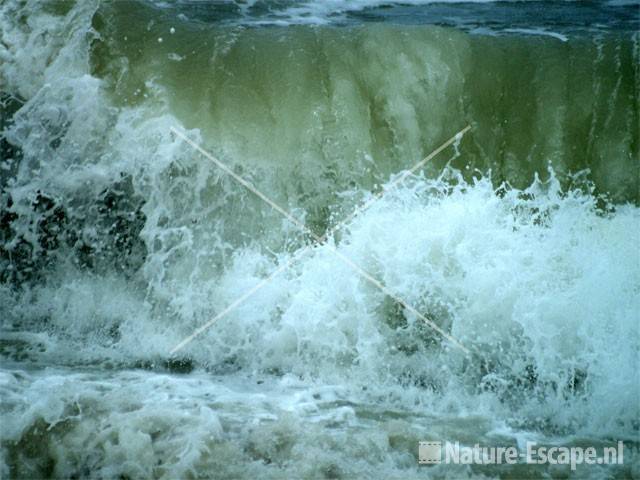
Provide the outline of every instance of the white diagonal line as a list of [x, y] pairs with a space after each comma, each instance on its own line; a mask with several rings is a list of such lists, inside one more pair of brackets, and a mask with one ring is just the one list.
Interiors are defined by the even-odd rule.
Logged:
[[293, 260], [293, 258], [284, 263], [274, 271], [266, 278], [253, 287], [244, 294], [238, 298], [205, 324], [198, 328], [189, 336], [184, 339], [169, 352], [172, 355], [180, 350], [212, 325], [219, 319], [223, 317], [240, 305], [244, 301], [266, 285], [276, 276], [282, 271], [289, 267]]
[[471, 353], [468, 349], [461, 344], [457, 339], [444, 331], [435, 323], [428, 319], [406, 301], [386, 287], [374, 277], [349, 258], [340, 252], [332, 245], [330, 250], [349, 266], [357, 273], [408, 310], [419, 318], [434, 330], [462, 350], [467, 354]]
[[375, 203], [390, 190], [403, 181], [420, 168], [457, 140], [461, 139], [466, 132], [472, 128], [468, 125], [461, 130], [422, 160], [414, 165], [411, 169], [407, 170], [397, 178], [388, 184], [386, 188], [375, 194], [367, 201], [359, 207], [356, 208], [353, 212], [322, 236], [324, 238], [328, 238], [345, 225], [352, 221], [358, 215]]
[[213, 156], [183, 134], [171, 126], [170, 130], [175, 134], [180, 137], [207, 158], [216, 164], [220, 168], [230, 175], [236, 180], [260, 198], [285, 217], [298, 226], [305, 226], [288, 212], [274, 202], [268, 197], [258, 190], [250, 183], [237, 174], [225, 164]]
[[[314, 239], [317, 244], [322, 244], [327, 236], [318, 236], [305, 225], [257, 189], [251, 184], [238, 175], [225, 164], [203, 149], [181, 132], [171, 126], [171, 131], [181, 138], [256, 195]], [[331, 245], [330, 250], [358, 274], [404, 307], [441, 335], [469, 355], [470, 351], [451, 335], [444, 331], [436, 324], [427, 318], [404, 300], [382, 284], [366, 271]], [[170, 351], [171, 355], [177, 352], [221, 318], [226, 315], [244, 301], [268, 283], [274, 277], [289, 266], [298, 255], [295, 255], [291, 260], [284, 263], [270, 275], [236, 300], [211, 320], [199, 328], [191, 335], [183, 340]], [[452, 143], [471, 128], [467, 126], [424, 159], [402, 175], [391, 184], [392, 186], [403, 180]], [[380, 198], [388, 189], [366, 202], [366, 203], [346, 219], [349, 221]], [[342, 221], [331, 232], [335, 231], [347, 222]], [[301, 250], [306, 251], [310, 245]]]

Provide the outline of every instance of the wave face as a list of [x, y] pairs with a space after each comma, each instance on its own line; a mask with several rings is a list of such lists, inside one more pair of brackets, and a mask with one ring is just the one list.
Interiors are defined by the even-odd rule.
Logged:
[[[452, 9], [422, 1], [384, 7], [381, 2], [245, 2], [28, 2], [8, 0], [0, 6], [1, 169], [0, 290], [2, 419], [0, 473], [8, 477], [178, 478], [193, 476], [232, 478], [336, 478], [433, 475], [461, 478], [556, 475], [629, 478], [638, 471], [640, 259], [639, 46], [634, 3], [548, 5], [573, 12], [569, 22], [529, 21], [505, 4], [447, 5], [466, 17], [447, 23]], [[417, 441], [433, 438], [489, 445], [516, 445], [528, 440], [567, 445], [625, 440], [625, 465], [565, 471], [519, 465], [492, 467], [417, 467]], [[377, 192], [387, 193], [320, 245], [178, 137], [171, 128], [184, 133], [303, 222], [314, 235], [325, 235]], [[293, 264], [173, 356], [170, 349], [288, 262]], [[467, 124], [472, 129], [422, 168], [397, 184], [398, 177]], [[397, 295], [472, 351], [468, 357], [396, 300]], [[386, 294], [351, 269], [335, 252], [360, 265], [387, 289]]]

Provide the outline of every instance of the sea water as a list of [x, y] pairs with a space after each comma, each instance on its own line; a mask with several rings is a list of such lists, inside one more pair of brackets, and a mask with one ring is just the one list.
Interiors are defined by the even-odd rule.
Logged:
[[[291, 1], [5, 1], [0, 6], [0, 89], [2, 96], [0, 185], [0, 355], [0, 472], [3, 478], [627, 478], [639, 477], [640, 180], [639, 143], [640, 36], [638, 2], [384, 2], [371, 0]], [[418, 442], [432, 440], [491, 446], [552, 445], [624, 445], [624, 465], [479, 465], [418, 465]], [[182, 134], [297, 219], [293, 223], [181, 138]], [[472, 127], [420, 169], [405, 173], [467, 124]], [[173, 354], [177, 345], [254, 288], [247, 297]], [[464, 350], [433, 329], [434, 325], [461, 344]], [[364, 278], [345, 258], [376, 280]]]

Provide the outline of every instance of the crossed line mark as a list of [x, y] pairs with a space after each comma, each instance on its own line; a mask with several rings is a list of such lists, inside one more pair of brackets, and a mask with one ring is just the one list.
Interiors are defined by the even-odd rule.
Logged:
[[[338, 230], [376, 202], [393, 187], [404, 180], [449, 146], [460, 139], [472, 127], [467, 125], [418, 163], [391, 182], [386, 189], [379, 191], [352, 213], [322, 236], [317, 235], [287, 211], [281, 207], [243, 178], [235, 173], [232, 169], [188, 138], [185, 134], [173, 127], [169, 129], [175, 134], [257, 196], [312, 238], [315, 242], [301, 249], [292, 257], [281, 265], [268, 276], [229, 305], [214, 317], [176, 345], [169, 353], [173, 355], [183, 348], [210, 327], [217, 321], [228, 314], [266, 285], [278, 274], [289, 267], [301, 255], [317, 245], [324, 244], [326, 240]], [[335, 255], [359, 275], [405, 308], [467, 355], [471, 353], [462, 343], [423, 315], [407, 302], [389, 289], [369, 273], [339, 251], [334, 245], [326, 244]]]

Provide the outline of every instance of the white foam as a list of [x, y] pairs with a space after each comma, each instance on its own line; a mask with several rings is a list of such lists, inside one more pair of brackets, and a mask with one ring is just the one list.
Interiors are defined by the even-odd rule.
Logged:
[[505, 32], [522, 33], [530, 35], [549, 36], [557, 39], [563, 42], [568, 42], [568, 37], [559, 33], [539, 28], [509, 28], [504, 30]]

